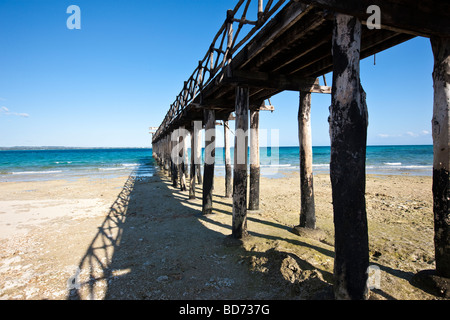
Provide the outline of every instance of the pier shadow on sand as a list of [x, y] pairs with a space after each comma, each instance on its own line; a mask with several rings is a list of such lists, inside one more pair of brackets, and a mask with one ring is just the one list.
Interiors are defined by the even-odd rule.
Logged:
[[[103, 299], [111, 300], [118, 299], [186, 300], [197, 299], [289, 299], [298, 294], [299, 286], [292, 285], [292, 273], [284, 277], [279, 271], [286, 258], [290, 261], [285, 267], [313, 270], [313, 266], [292, 254], [276, 252], [269, 250], [266, 256], [261, 252], [249, 252], [241, 246], [224, 246], [224, 241], [231, 232], [231, 200], [216, 196], [220, 203], [216, 203], [218, 213], [208, 216], [201, 215], [201, 199], [189, 200], [188, 193], [173, 187], [169, 178], [159, 172], [150, 177], [142, 177], [132, 174], [128, 179], [80, 261], [76, 272], [68, 281], [68, 300]], [[329, 289], [330, 285], [320, 277], [316, 277], [310, 281], [320, 289]], [[220, 215], [220, 209], [229, 223], [219, 222], [212, 218]], [[197, 198], [201, 197], [201, 186], [196, 187]], [[265, 273], [269, 267], [271, 271], [268, 277]], [[332, 275], [323, 271], [328, 279]]]
[[[117, 300], [133, 299], [170, 300], [215, 299], [223, 300], [266, 299], [286, 300], [293, 299], [333, 299], [332, 288], [333, 276], [331, 272], [311, 264], [307, 258], [283, 248], [284, 244], [307, 250], [326, 259], [334, 259], [333, 247], [322, 247], [301, 238], [283, 237], [279, 235], [289, 233], [287, 226], [251, 216], [247, 217], [253, 226], [249, 228], [250, 238], [257, 239], [253, 246], [263, 250], [252, 250], [250, 246], [230, 246], [224, 241], [231, 232], [231, 200], [214, 194], [214, 215], [201, 215], [201, 199], [188, 200], [188, 192], [173, 187], [170, 178], [158, 172], [152, 176], [142, 176], [131, 174], [81, 259], [76, 272], [68, 281], [68, 300], [96, 299]], [[380, 266], [382, 270], [397, 276], [399, 271]], [[378, 294], [389, 300], [394, 298], [380, 289]], [[201, 186], [196, 186], [196, 194], [199, 199], [202, 194]], [[269, 232], [267, 228], [281, 231], [274, 234]]]

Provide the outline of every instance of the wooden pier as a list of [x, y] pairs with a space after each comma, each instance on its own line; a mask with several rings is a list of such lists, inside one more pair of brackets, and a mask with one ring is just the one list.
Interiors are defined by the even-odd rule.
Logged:
[[[238, 131], [247, 133], [249, 128], [257, 132], [260, 111], [274, 108], [265, 104], [265, 100], [285, 90], [299, 91], [299, 132], [301, 187], [301, 207], [299, 228], [315, 229], [315, 223], [310, 122], [311, 93], [331, 94], [330, 121], [331, 152], [330, 167], [335, 229], [335, 245], [334, 290], [336, 299], [365, 299], [367, 295], [367, 272], [369, 265], [368, 237], [365, 198], [365, 169], [368, 108], [359, 74], [359, 61], [417, 36], [430, 38], [435, 60], [433, 75], [434, 84], [433, 127], [434, 158], [433, 173], [433, 192], [435, 224], [436, 275], [443, 278], [450, 278], [449, 151], [450, 58], [450, 2], [437, 0], [412, 1], [408, 0], [358, 0], [353, 1], [325, 0], [239, 0], [235, 8], [224, 13], [224, 21], [206, 53], [176, 98], [152, 139], [154, 157], [166, 173], [172, 177], [174, 185], [185, 189], [187, 180], [190, 199], [195, 197], [195, 183], [203, 183], [203, 214], [213, 213], [212, 191], [213, 187], [216, 121], [224, 125], [226, 157], [226, 196], [233, 196], [232, 237], [239, 239], [248, 235], [246, 219], [247, 210], [259, 210], [259, 146], [257, 137], [249, 135], [237, 136]], [[180, 137], [172, 133], [183, 127], [191, 136], [190, 173], [187, 177], [188, 159], [184, 155], [186, 148], [179, 149], [179, 159], [185, 159], [181, 166], [173, 162], [173, 148], [180, 141], [187, 141], [187, 135]], [[230, 142], [227, 136], [229, 120], [235, 114], [235, 150], [233, 187], [231, 183]], [[203, 178], [200, 171], [201, 143], [198, 139], [201, 128], [205, 129], [205, 160]], [[367, 23], [372, 13], [368, 8], [374, 5], [380, 10], [380, 28], [375, 28]], [[321, 76], [333, 71], [333, 82], [331, 87], [321, 81]], [[251, 153], [249, 182], [247, 151], [249, 140]], [[247, 188], [251, 194], [247, 200]]]

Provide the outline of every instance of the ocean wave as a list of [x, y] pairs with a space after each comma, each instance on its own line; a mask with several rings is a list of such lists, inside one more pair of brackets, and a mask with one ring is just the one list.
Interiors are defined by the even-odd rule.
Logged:
[[382, 164], [385, 164], [383, 165], [394, 166], [400, 166], [403, 164], [400, 162], [386, 162]]
[[271, 164], [269, 165], [260, 165], [260, 167], [269, 167], [273, 168], [282, 167], [290, 167], [293, 165], [289, 164]]
[[59, 170], [52, 170], [48, 171], [29, 171], [15, 172], [11, 172], [11, 174], [16, 175], [33, 174], [41, 174], [56, 173], [60, 173], [63, 171]]
[[103, 171], [111, 171], [124, 170], [124, 168], [122, 167], [114, 167], [110, 168], [98, 168], [98, 170]]
[[406, 170], [427, 170], [432, 169], [432, 165], [369, 165], [365, 167], [367, 168], [365, 169], [385, 170], [399, 171]]
[[122, 166], [125, 167], [136, 167], [140, 165], [141, 164], [135, 163], [123, 163]]
[[431, 165], [406, 165], [408, 166], [403, 166], [400, 168], [413, 169], [430, 169], [434, 167]]

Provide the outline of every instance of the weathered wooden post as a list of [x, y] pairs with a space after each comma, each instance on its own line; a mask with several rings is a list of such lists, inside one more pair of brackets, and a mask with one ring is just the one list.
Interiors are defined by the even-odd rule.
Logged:
[[236, 101], [235, 110], [236, 114], [235, 127], [234, 169], [233, 186], [233, 205], [232, 228], [232, 237], [236, 239], [241, 239], [248, 235], [247, 228], [247, 167], [248, 145], [248, 121], [249, 99], [249, 87], [237, 87], [236, 89]]
[[223, 122], [224, 126], [224, 138], [225, 160], [225, 197], [227, 198], [231, 198], [233, 193], [232, 186], [232, 173], [231, 160], [230, 139], [229, 135], [230, 133], [229, 124], [228, 120]]
[[263, 2], [263, 0], [258, 0], [258, 20], [262, 19], [263, 17], [263, 9], [264, 11], [263, 5], [264, 7]]
[[368, 235], [365, 199], [365, 168], [368, 115], [364, 92], [360, 83], [359, 67], [361, 36], [361, 23], [357, 18], [336, 13], [334, 17], [334, 25], [332, 41], [333, 69], [332, 103], [330, 109], [330, 125], [331, 153], [330, 170], [334, 216], [335, 234], [334, 289], [336, 299], [366, 299], [368, 293], [367, 284], [367, 271], [369, 264]]
[[[197, 182], [199, 184], [203, 184], [202, 173], [201, 169], [202, 157], [202, 145], [201, 141], [202, 141], [201, 135], [202, 126], [200, 126], [198, 130], [194, 129], [194, 133], [196, 136], [196, 141], [197, 141], [195, 149], [196, 164]], [[203, 123], [200, 120], [199, 123]]]
[[191, 155], [190, 172], [189, 195], [189, 199], [194, 199], [196, 198], [195, 193], [195, 189], [196, 169], [196, 152], [195, 154], [196, 146], [196, 142], [197, 144], [195, 137], [195, 131], [193, 127], [192, 127], [190, 131], [191, 143]]
[[186, 183], [189, 179], [189, 164], [190, 162], [188, 150], [188, 139], [189, 131], [187, 130], [185, 130], [183, 136], [183, 141], [184, 157], [183, 162], [184, 166], [183, 167], [185, 186], [185, 190], [187, 190]]
[[259, 140], [259, 106], [250, 112], [250, 179], [248, 209], [251, 210], [259, 210], [260, 186], [260, 163]]
[[166, 156], [165, 157], [165, 170], [167, 173], [168, 177], [171, 177], [172, 173], [171, 164], [170, 143], [170, 134], [166, 134], [165, 141], [165, 146], [164, 151]]
[[178, 170], [180, 178], [180, 189], [181, 191], [185, 191], [187, 190], [186, 185], [186, 174], [185, 176], [186, 168], [187, 164], [185, 155], [187, 154], [187, 137], [185, 134], [185, 127], [181, 125], [180, 129], [179, 140], [179, 161]]
[[203, 188], [203, 201], [202, 210], [203, 214], [211, 214], [213, 208], [212, 199], [213, 195], [212, 193], [213, 189], [214, 177], [215, 153], [215, 111], [210, 109], [204, 109], [205, 135], [205, 161], [204, 165]]
[[449, 176], [450, 165], [449, 144], [450, 132], [449, 128], [450, 122], [449, 112], [450, 106], [450, 38], [438, 38], [432, 37], [431, 42], [434, 58], [434, 68], [433, 72], [434, 90], [434, 100], [432, 126], [434, 151], [433, 174], [433, 205], [435, 229], [435, 235], [434, 239], [435, 245], [436, 272], [438, 276], [450, 278], [450, 222], [449, 203], [450, 199]]
[[312, 167], [313, 161], [310, 117], [311, 105], [311, 92], [301, 92], [300, 93], [300, 102], [298, 116], [299, 135], [300, 155], [300, 181], [301, 201], [300, 222], [299, 227], [303, 228], [316, 229], [315, 203], [314, 200], [313, 175]]
[[427, 288], [430, 291], [439, 296], [450, 298], [450, 218], [449, 207], [450, 195], [449, 180], [450, 156], [449, 152], [450, 130], [449, 132], [450, 120], [449, 114], [450, 106], [450, 38], [445, 38], [431, 37], [431, 44], [434, 57], [433, 82], [434, 90], [433, 115], [432, 121], [433, 151], [434, 155], [433, 166], [433, 183], [432, 187], [433, 195], [434, 229], [435, 260], [436, 270], [424, 270], [419, 272], [413, 277], [411, 282], [416, 285]]
[[161, 138], [159, 138], [158, 143], [159, 162], [160, 168], [161, 168], [163, 173], [165, 173], [164, 158], [163, 141], [163, 139]]
[[161, 166], [163, 170], [163, 173], [166, 173], [165, 162], [165, 156], [166, 158], [165, 151], [165, 140], [163, 136], [159, 141], [159, 146], [161, 158]]
[[159, 160], [160, 160], [157, 148], [158, 148], [158, 143], [152, 141], [152, 156], [159, 165]]
[[172, 131], [170, 135], [170, 144], [169, 142], [170, 148], [170, 158], [171, 168], [172, 186], [175, 188], [179, 187], [178, 186], [178, 166], [175, 162], [174, 160], [178, 154], [177, 150], [176, 149], [178, 145], [178, 135]]
[[157, 162], [160, 167], [161, 165], [161, 161], [160, 146], [160, 141], [159, 141], [155, 143], [155, 148], [157, 156]]
[[[233, 193], [231, 178], [232, 179], [231, 159], [231, 155], [229, 135], [230, 132], [228, 124], [228, 120], [223, 122], [224, 128], [224, 138], [225, 160], [225, 198], [231, 198]], [[227, 63], [230, 64], [232, 59], [232, 55], [230, 53], [233, 41], [233, 15], [232, 10], [227, 10], [227, 47], [226, 51], [225, 58], [227, 58]]]

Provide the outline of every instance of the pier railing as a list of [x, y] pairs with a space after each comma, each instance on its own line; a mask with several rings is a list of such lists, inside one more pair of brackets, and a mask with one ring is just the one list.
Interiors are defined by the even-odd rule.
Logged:
[[[233, 10], [227, 10], [226, 19], [215, 36], [207, 52], [187, 81], [184, 82], [183, 88], [171, 105], [163, 121], [153, 136], [153, 140], [156, 140], [164, 130], [195, 98], [200, 91], [212, 81], [217, 74], [221, 70], [229, 64], [235, 52], [241, 48], [268, 20], [272, 16], [288, 1], [286, 0], [269, 0], [264, 4], [264, 0], [239, 0], [237, 4]], [[253, 14], [255, 21], [246, 19]], [[257, 11], [255, 10], [257, 1]]]

